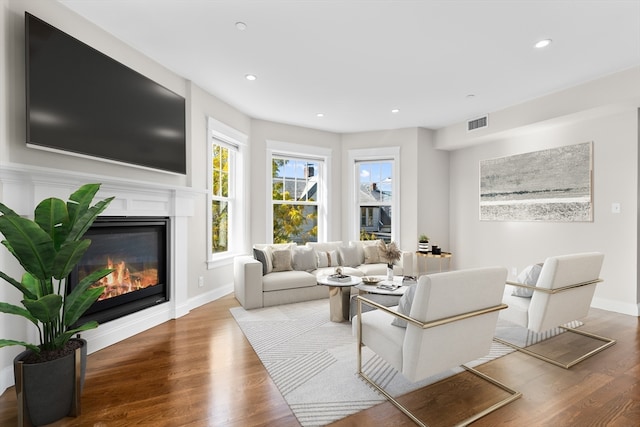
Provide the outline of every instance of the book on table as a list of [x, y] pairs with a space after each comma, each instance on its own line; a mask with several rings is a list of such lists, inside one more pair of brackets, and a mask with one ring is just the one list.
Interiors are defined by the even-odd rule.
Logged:
[[347, 275], [339, 274], [332, 274], [328, 276], [328, 279], [332, 281], [343, 283], [349, 282], [351, 280], [351, 276]]

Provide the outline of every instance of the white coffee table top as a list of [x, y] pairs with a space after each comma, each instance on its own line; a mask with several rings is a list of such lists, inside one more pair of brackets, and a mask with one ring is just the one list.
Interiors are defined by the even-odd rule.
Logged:
[[[355, 288], [361, 291], [374, 294], [389, 295], [403, 295], [406, 291], [410, 285], [403, 285], [403, 276], [394, 276], [393, 281], [386, 280], [386, 276], [372, 276], [381, 280], [376, 283], [372, 284], [368, 284], [365, 282], [360, 283], [362, 284], [355, 285]], [[384, 289], [385, 285], [389, 286], [398, 287], [395, 289]]]
[[318, 275], [317, 278], [317, 283], [320, 285], [330, 286], [337, 287], [345, 287], [354, 286], [362, 283], [361, 277], [356, 276], [349, 276], [350, 280], [346, 282], [342, 282], [333, 280], [330, 280], [328, 275]]

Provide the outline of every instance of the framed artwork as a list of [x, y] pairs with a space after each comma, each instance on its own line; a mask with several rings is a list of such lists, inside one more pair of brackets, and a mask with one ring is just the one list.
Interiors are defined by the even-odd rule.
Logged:
[[480, 219], [487, 221], [538, 221], [587, 222], [593, 220], [592, 192], [593, 142], [572, 145], [499, 158], [480, 161]]

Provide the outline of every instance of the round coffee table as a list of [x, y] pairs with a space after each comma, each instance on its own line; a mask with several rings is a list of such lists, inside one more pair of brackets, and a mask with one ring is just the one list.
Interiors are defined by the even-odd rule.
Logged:
[[317, 277], [317, 284], [320, 285], [329, 286], [330, 314], [330, 320], [334, 322], [344, 322], [349, 320], [349, 305], [350, 301], [351, 287], [362, 283], [361, 277], [353, 276], [348, 276], [350, 277], [349, 281], [343, 282], [332, 280], [326, 275], [321, 275]]

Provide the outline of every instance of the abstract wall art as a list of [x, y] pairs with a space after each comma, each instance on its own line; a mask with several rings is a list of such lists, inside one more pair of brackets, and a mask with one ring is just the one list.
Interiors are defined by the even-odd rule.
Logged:
[[593, 142], [583, 143], [499, 158], [480, 161], [480, 219], [488, 221], [539, 221], [584, 222], [593, 220], [592, 192]]

